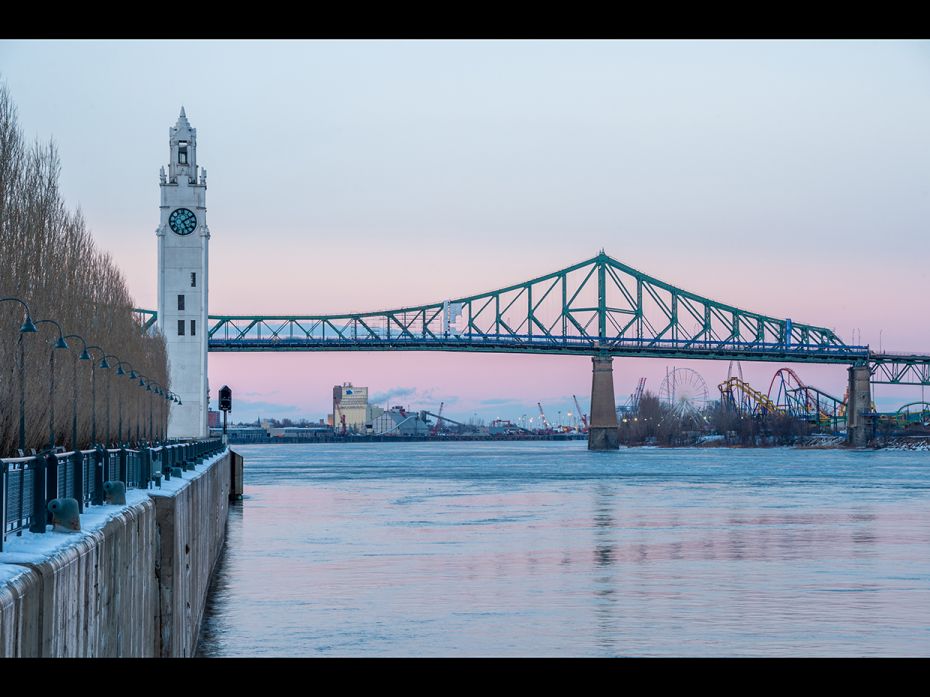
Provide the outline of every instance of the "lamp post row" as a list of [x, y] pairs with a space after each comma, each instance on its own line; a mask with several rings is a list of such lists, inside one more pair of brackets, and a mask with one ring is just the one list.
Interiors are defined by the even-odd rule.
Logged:
[[[82, 342], [83, 350], [73, 356], [73, 388], [71, 445], [74, 450], [78, 449], [77, 430], [77, 398], [78, 394], [77, 369], [77, 360], [90, 360], [92, 371], [92, 442], [97, 443], [96, 404], [96, 368], [109, 369], [110, 365], [106, 358], [117, 358], [116, 376], [127, 375], [121, 366], [126, 365], [130, 368], [129, 380], [139, 379], [139, 386], [169, 401], [182, 404], [179, 397], [156, 382], [138, 373], [128, 361], [119, 360], [118, 356], [106, 353], [102, 347], [95, 345], [87, 345], [82, 336], [75, 334], [64, 335], [60, 323], [51, 319], [43, 319], [33, 322], [28, 303], [16, 297], [4, 297], [0, 302], [13, 301], [24, 306], [25, 318], [19, 330], [18, 345], [18, 365], [20, 413], [19, 424], [19, 449], [25, 453], [25, 352], [23, 334], [37, 333], [39, 324], [53, 324], [58, 330], [59, 336], [50, 353], [49, 362], [49, 449], [54, 450], [55, 444], [54, 421], [55, 351], [59, 349], [70, 349], [66, 339], [76, 338]], [[108, 373], [107, 386], [107, 443], [111, 442], [110, 420], [110, 379]], [[119, 413], [118, 441], [122, 442], [122, 392], [120, 392], [118, 409]], [[150, 402], [148, 437], [153, 437], [153, 422], [152, 405]], [[99, 365], [94, 362], [89, 350], [99, 350], [102, 355]], [[139, 425], [141, 418], [137, 418], [136, 437], [140, 438]]]

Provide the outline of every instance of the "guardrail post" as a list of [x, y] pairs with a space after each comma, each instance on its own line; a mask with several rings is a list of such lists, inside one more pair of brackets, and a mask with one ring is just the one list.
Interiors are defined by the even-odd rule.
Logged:
[[[45, 457], [46, 475], [46, 496], [49, 501], [56, 498], [59, 498], [60, 494], [58, 486], [58, 461], [57, 457], [53, 452], [49, 452]], [[50, 516], [47, 511], [47, 518]]]
[[7, 510], [7, 483], [8, 463], [4, 462], [0, 462], [0, 552], [3, 552], [3, 545], [6, 534]]
[[84, 474], [84, 466], [83, 455], [79, 449], [75, 449], [72, 456], [73, 479], [74, 485], [74, 498], [78, 501], [79, 511], [79, 515], [84, 512], [85, 497]]
[[105, 460], [107, 456], [106, 452], [99, 444], [94, 451], [94, 481], [91, 499], [92, 505], [101, 505], [103, 502], [104, 469], [106, 463]]
[[128, 486], [128, 453], [125, 447], [121, 447], [119, 453], [119, 481]]
[[35, 456], [32, 461], [33, 493], [32, 510], [30, 518], [31, 523], [29, 528], [30, 532], [37, 533], [45, 533], [47, 521], [48, 513], [46, 508], [47, 504], [46, 497], [46, 480], [45, 475], [46, 465], [44, 456]]
[[145, 451], [140, 449], [137, 453], [138, 463], [138, 482], [137, 487], [141, 489], [148, 489], [148, 484], [150, 480], [149, 470], [147, 466]]

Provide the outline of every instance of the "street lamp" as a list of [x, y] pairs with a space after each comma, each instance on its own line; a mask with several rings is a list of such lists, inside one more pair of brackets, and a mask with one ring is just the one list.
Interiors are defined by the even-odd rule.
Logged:
[[[120, 390], [118, 394], [118, 409], [119, 413], [118, 428], [118, 441], [122, 443], [122, 435], [123, 415], [122, 406], [123, 402], [122, 397], [122, 390]], [[124, 363], [130, 367], [129, 379], [131, 380], [136, 378], [137, 376], [135, 371], [130, 363], [126, 361], [121, 361], [117, 364], [116, 375], [119, 376], [126, 375], [126, 372], [121, 368]]]
[[57, 321], [50, 319], [41, 319], [36, 322], [36, 324], [50, 323], [56, 326], [59, 332], [59, 337], [50, 352], [49, 363], [50, 376], [49, 389], [49, 408], [50, 412], [49, 421], [49, 449], [54, 452], [55, 444], [54, 421], [54, 408], [55, 396], [54, 392], [55, 384], [55, 351], [59, 349], [68, 349], [68, 345], [64, 338], [62, 329], [60, 325]]
[[20, 328], [20, 333], [33, 333], [37, 332], [37, 328], [33, 322], [31, 316], [31, 312], [27, 303], [19, 298], [8, 296], [10, 297], [0, 298], [0, 302], [12, 301], [20, 303], [24, 306], [26, 313], [24, 321]]
[[163, 389], [161, 395], [164, 399], [164, 402], [161, 402], [160, 427], [162, 434], [162, 439], [164, 440], [166, 436], [166, 427], [168, 411], [170, 407], [168, 403], [171, 399], [170, 395], [170, 391]]
[[65, 339], [70, 338], [76, 338], [81, 340], [84, 348], [79, 356], [75, 354], [73, 357], [73, 395], [72, 418], [72, 449], [77, 453], [78, 448], [77, 435], [77, 398], [78, 394], [77, 365], [78, 360], [91, 360], [91, 356], [87, 351], [87, 346], [85, 340], [79, 335], [75, 334], [71, 334], [64, 337]]
[[[111, 431], [110, 392], [111, 394], [110, 386], [111, 380], [108, 372], [107, 377], [106, 404], [106, 419], [107, 423], [106, 432], [106, 442], [108, 446], [112, 445]], [[116, 358], [119, 364], [118, 356], [111, 354], [104, 354], [100, 367], [104, 369], [109, 369], [110, 367], [106, 360], [109, 357]]]
[[[139, 386], [144, 387], [146, 391], [151, 392], [153, 382], [147, 376], [139, 374]], [[149, 418], [149, 426], [147, 436], [148, 441], [152, 441], [152, 412], [151, 403], [150, 401]]]
[[24, 321], [20, 327], [18, 341], [19, 346], [18, 357], [19, 363], [18, 367], [20, 408], [19, 439], [19, 449], [25, 455], [25, 366], [23, 334], [37, 332], [37, 328], [32, 320], [28, 304], [20, 299], [12, 296], [10, 297], [0, 298], [0, 302], [11, 301], [18, 302], [24, 306], [26, 313]]
[[[96, 379], [95, 375], [97, 364], [92, 360], [91, 364], [92, 376], [92, 400], [93, 404], [92, 409], [92, 445], [97, 445], [96, 414]], [[87, 350], [94, 349], [100, 350], [103, 356], [99, 366], [103, 369], [110, 367], [106, 360], [106, 355], [104, 350], [100, 347], [96, 345], [86, 347]]]
[[[137, 405], [136, 432], [136, 438], [138, 442], [142, 436], [143, 412], [143, 403], [141, 393], [137, 398], [136, 407]], [[138, 387], [145, 387], [144, 376], [138, 373], [136, 376], [138, 379]]]
[[[153, 397], [163, 395], [164, 393], [164, 388], [157, 381], [149, 380], [146, 390], [150, 390], [154, 393]], [[154, 434], [153, 419], [153, 412], [154, 398], [150, 404], [150, 433]], [[159, 435], [162, 431], [161, 424], [159, 424]], [[160, 421], [162, 420], [160, 413]], [[160, 405], [160, 411], [162, 406]]]

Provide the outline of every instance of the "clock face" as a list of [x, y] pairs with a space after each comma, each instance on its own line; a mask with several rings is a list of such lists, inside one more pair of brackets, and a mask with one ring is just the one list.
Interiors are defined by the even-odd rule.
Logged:
[[180, 208], [173, 211], [169, 217], [169, 225], [174, 232], [179, 235], [187, 235], [193, 232], [197, 225], [197, 220], [195, 214], [191, 211], [185, 208]]

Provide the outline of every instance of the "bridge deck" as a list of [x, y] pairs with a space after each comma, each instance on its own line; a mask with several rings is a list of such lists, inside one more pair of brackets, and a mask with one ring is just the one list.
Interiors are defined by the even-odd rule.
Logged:
[[868, 346], [832, 346], [766, 343], [677, 340], [651, 340], [621, 339], [602, 343], [586, 338], [552, 338], [533, 336], [482, 336], [471, 337], [410, 338], [374, 339], [370, 338], [350, 339], [328, 338], [324, 340], [309, 338], [209, 338], [210, 352], [353, 351], [425, 351], [519, 353], [559, 355], [597, 355], [632, 356], [661, 358], [804, 362], [848, 364], [869, 359]]

